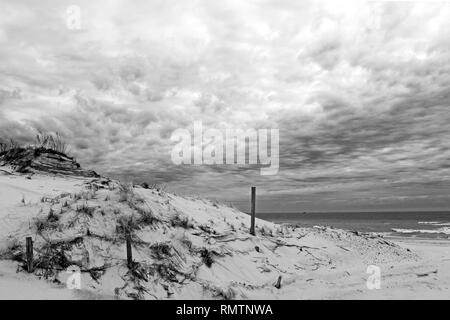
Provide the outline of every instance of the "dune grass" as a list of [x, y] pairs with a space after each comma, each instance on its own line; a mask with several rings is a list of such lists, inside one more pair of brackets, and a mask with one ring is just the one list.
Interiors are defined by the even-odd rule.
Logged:
[[0, 154], [5, 153], [9, 151], [21, 148], [39, 148], [53, 151], [64, 154], [67, 154], [69, 150], [69, 144], [66, 143], [63, 138], [59, 132], [51, 133], [45, 133], [39, 130], [36, 135], [34, 143], [30, 143], [26, 145], [22, 145], [18, 142], [12, 138], [6, 139], [0, 138]]

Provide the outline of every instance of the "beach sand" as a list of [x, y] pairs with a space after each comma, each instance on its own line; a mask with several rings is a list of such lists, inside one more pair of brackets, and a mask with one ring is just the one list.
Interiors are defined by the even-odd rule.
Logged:
[[398, 237], [390, 239], [404, 248], [408, 248], [419, 255], [421, 259], [414, 263], [404, 263], [387, 270], [382, 276], [382, 289], [378, 290], [373, 290], [365, 296], [365, 298], [382, 299], [450, 299], [450, 241], [446, 240]]
[[[222, 204], [200, 198], [184, 197], [151, 189], [135, 188], [130, 199], [122, 201], [118, 182], [42, 175], [33, 175], [30, 180], [25, 176], [8, 173], [5, 167], [0, 174], [0, 273], [0, 299], [224, 299], [450, 299], [450, 241], [407, 238], [384, 238], [380, 236], [322, 227], [310, 228], [290, 228], [257, 219], [257, 236], [249, 236], [248, 229], [250, 220], [248, 215]], [[83, 286], [81, 290], [66, 289], [63, 276], [59, 272], [46, 280], [37, 274], [29, 274], [20, 269], [20, 263], [7, 257], [14, 251], [22, 254], [25, 236], [33, 236], [36, 250], [44, 252], [50, 243], [64, 246], [66, 256], [87, 270], [105, 267], [99, 279], [93, 279], [88, 271], [83, 274]], [[123, 238], [117, 228], [123, 218], [141, 218], [144, 212], [151, 213], [156, 222], [146, 222], [136, 227], [133, 258], [139, 267], [139, 276], [130, 276], [126, 263]], [[52, 209], [59, 218], [56, 228], [36, 232], [36, 221], [46, 221]], [[380, 269], [380, 289], [369, 289], [367, 268], [372, 265]], [[80, 211], [83, 206], [94, 208], [89, 214]], [[136, 292], [136, 283], [146, 290]], [[81, 237], [82, 241], [75, 245], [73, 240]], [[280, 277], [280, 286], [275, 285]]]
[[381, 285], [379, 289], [357, 288], [343, 284], [340, 292], [324, 296], [325, 299], [414, 299], [450, 299], [450, 242], [447, 240], [432, 240], [416, 238], [409, 238], [397, 237], [389, 239], [402, 247], [407, 248], [419, 255], [420, 259], [414, 262], [406, 262], [402, 263], [381, 265]]

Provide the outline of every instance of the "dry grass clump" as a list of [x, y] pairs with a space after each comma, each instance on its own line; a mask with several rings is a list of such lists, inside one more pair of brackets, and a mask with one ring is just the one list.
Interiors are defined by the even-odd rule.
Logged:
[[59, 228], [59, 217], [54, 211], [51, 207], [47, 216], [48, 217], [38, 218], [35, 219], [35, 223], [36, 229], [38, 233], [41, 233], [46, 230], [54, 230], [58, 228]]
[[155, 222], [160, 220], [153, 214], [152, 209], [146, 206], [146, 200], [134, 192], [134, 188], [132, 184], [119, 184], [119, 202], [126, 202], [130, 208], [134, 210], [138, 213], [139, 217], [135, 219], [135, 223], [139, 225], [151, 225]]
[[121, 216], [117, 219], [116, 232], [119, 234], [126, 234], [132, 232], [133, 230], [137, 230], [140, 229], [138, 222], [133, 216]]
[[155, 243], [150, 246], [150, 248], [152, 251], [156, 259], [163, 259], [167, 257], [172, 255], [172, 247], [166, 243]]
[[213, 227], [205, 224], [201, 224], [203, 225], [199, 225], [198, 228], [208, 234], [216, 234], [216, 231], [212, 228]]
[[18, 142], [11, 138], [10, 139], [6, 141], [4, 140], [0, 140], [0, 153], [6, 153], [7, 151], [19, 148], [20, 146]]
[[176, 213], [170, 221], [172, 227], [180, 227], [186, 229], [194, 228], [194, 225], [192, 221], [186, 216], [179, 213]]
[[134, 196], [133, 185], [131, 184], [126, 184], [120, 183], [119, 186], [119, 202], [128, 202], [132, 200]]
[[236, 297], [236, 293], [233, 288], [230, 287], [226, 289], [218, 288], [218, 287], [211, 290], [214, 296], [218, 298], [221, 298], [225, 300], [231, 300], [235, 298]]
[[158, 221], [159, 221], [159, 219], [155, 217], [150, 209], [137, 208], [136, 210], [138, 211], [139, 215], [137, 222], [142, 225], [151, 225]]
[[89, 191], [84, 191], [77, 193], [72, 194], [71, 197], [74, 201], [77, 201], [82, 199], [88, 201], [86, 200], [90, 200], [95, 199], [96, 193], [96, 191], [94, 190], [87, 190]]
[[86, 202], [81, 205], [76, 207], [76, 210], [78, 213], [82, 213], [88, 215], [89, 217], [93, 217], [93, 213], [95, 212], [96, 208], [97, 207], [90, 207]]
[[[149, 226], [160, 220], [154, 216], [151, 210], [136, 206], [131, 207], [137, 212], [137, 217], [136, 215], [128, 216], [120, 216], [117, 220], [117, 224], [116, 231], [119, 233], [129, 232], [133, 230], [138, 230], [142, 227]], [[120, 213], [120, 210], [114, 210], [114, 214], [116, 215]]]
[[263, 227], [259, 228], [260, 233], [262, 236], [266, 236], [273, 237], [273, 230], [269, 228], [266, 228], [265, 226], [261, 226]]
[[17, 141], [11, 138], [7, 140], [0, 139], [0, 154], [5, 153], [11, 150], [22, 148], [40, 148], [54, 151], [59, 153], [66, 154], [69, 150], [69, 146], [64, 140], [59, 132], [54, 133], [43, 133], [42, 131], [38, 131], [36, 138], [35, 144], [22, 147]]
[[77, 261], [72, 261], [69, 253], [71, 252], [74, 246], [79, 247], [83, 245], [84, 241], [83, 237], [77, 237], [73, 238], [58, 241], [46, 242], [42, 247], [35, 257], [34, 268], [35, 275], [43, 276], [46, 280], [50, 277], [56, 277], [58, 273], [70, 267], [76, 266], [81, 269], [83, 266], [83, 262]]
[[200, 256], [204, 264], [209, 268], [211, 267], [214, 261], [213, 256], [214, 253], [206, 248], [203, 248], [199, 251], [200, 255]]
[[69, 148], [68, 144], [65, 143], [61, 136], [59, 132], [56, 132], [56, 134], [46, 133], [39, 131], [37, 135], [36, 136], [36, 141], [37, 147], [41, 148], [48, 149], [61, 153], [65, 154], [67, 153]]
[[8, 242], [6, 247], [0, 251], [0, 259], [19, 261], [23, 261], [23, 246], [18, 239], [14, 238], [13, 239], [9, 239], [7, 240]]
[[123, 215], [118, 217], [116, 221], [116, 232], [119, 234], [125, 234], [130, 233], [136, 230], [140, 230], [143, 227], [154, 224], [158, 219], [152, 215], [152, 213], [148, 211], [143, 210], [139, 212], [139, 216], [134, 215], [128, 216]]

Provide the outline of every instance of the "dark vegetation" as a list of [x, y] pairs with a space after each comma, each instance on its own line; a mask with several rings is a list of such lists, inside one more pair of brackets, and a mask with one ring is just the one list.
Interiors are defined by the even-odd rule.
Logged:
[[83, 170], [78, 162], [72, 157], [67, 154], [69, 148], [68, 144], [64, 141], [60, 133], [45, 133], [39, 132], [36, 136], [34, 144], [21, 145], [16, 141], [12, 139], [6, 140], [0, 138], [0, 164], [12, 166], [16, 172], [22, 173], [45, 172], [57, 174], [66, 174], [78, 176], [95, 177], [100, 177], [95, 171]]
[[12, 154], [20, 152], [19, 150], [32, 149], [37, 150], [38, 153], [46, 150], [47, 152], [52, 151], [57, 154], [67, 156], [69, 146], [64, 140], [59, 132], [54, 133], [56, 134], [48, 133], [43, 133], [39, 130], [34, 144], [22, 145], [15, 140], [11, 138], [5, 139], [0, 138], [0, 156], [2, 156], [13, 151]]

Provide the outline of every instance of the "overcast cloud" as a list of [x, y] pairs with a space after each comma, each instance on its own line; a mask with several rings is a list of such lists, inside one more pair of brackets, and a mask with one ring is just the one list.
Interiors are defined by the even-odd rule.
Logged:
[[[71, 145], [71, 151], [83, 166], [102, 173], [138, 182], [163, 183], [176, 192], [206, 196], [232, 202], [246, 210], [250, 185], [258, 185], [259, 209], [267, 211], [434, 209], [450, 208], [450, 2], [289, 1], [148, 1], [0, 1], [0, 137], [12, 137], [24, 143], [33, 140], [36, 130], [59, 131]], [[280, 129], [280, 170], [276, 176], [260, 176], [259, 166], [176, 166], [172, 164], [170, 135], [176, 128], [189, 128], [199, 119], [207, 127], [276, 128]], [[70, 30], [66, 25], [66, 7], [74, 4], [81, 8], [81, 30]]]

